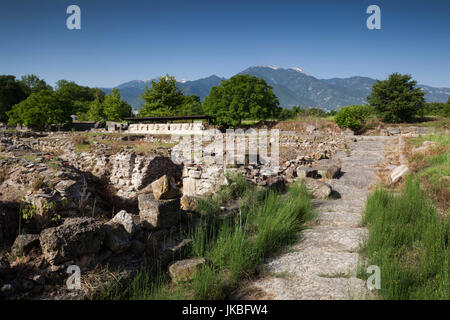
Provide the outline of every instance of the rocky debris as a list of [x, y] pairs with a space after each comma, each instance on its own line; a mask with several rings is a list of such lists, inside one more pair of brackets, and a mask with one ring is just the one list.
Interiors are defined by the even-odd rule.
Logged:
[[198, 268], [205, 264], [205, 259], [201, 258], [195, 258], [191, 259], [188, 259], [177, 261], [169, 265], [168, 271], [173, 282], [177, 283], [184, 282], [191, 280], [194, 278]]
[[329, 179], [333, 179], [338, 178], [341, 173], [341, 167], [340, 167], [336, 165], [332, 165], [326, 170], [325, 177]]
[[105, 229], [103, 223], [91, 218], [67, 218], [61, 226], [46, 229], [41, 232], [40, 237], [40, 245], [45, 258], [50, 264], [54, 265], [62, 263], [69, 260], [76, 259], [84, 255], [91, 255], [97, 253], [100, 249], [103, 243], [105, 236]]
[[165, 200], [172, 199], [176, 198], [180, 196], [180, 193], [178, 189], [175, 185], [174, 179], [173, 178], [166, 175], [162, 176], [162, 177], [155, 181], [151, 184], [152, 190], [154, 195], [157, 200]]
[[384, 136], [406, 135], [415, 134], [425, 134], [430, 132], [435, 128], [419, 127], [412, 126], [408, 127], [389, 127], [382, 129], [381, 130], [381, 135]]
[[183, 195], [192, 196], [199, 196], [207, 194], [219, 190], [221, 186], [226, 185], [228, 181], [225, 176], [224, 171], [224, 167], [221, 165], [208, 165], [203, 167], [199, 165], [192, 167], [185, 167], [183, 171], [183, 187], [182, 191]]
[[115, 215], [111, 221], [112, 223], [121, 224], [127, 232], [131, 235], [135, 234], [138, 231], [139, 217], [138, 215], [133, 215], [128, 213], [124, 210], [121, 210]]
[[191, 249], [192, 245], [192, 240], [190, 239], [184, 239], [179, 242], [175, 244], [171, 244], [170, 246], [165, 247], [164, 246], [160, 252], [159, 259], [160, 257], [161, 266], [166, 266], [171, 262], [175, 260], [183, 259], [186, 255]]
[[131, 243], [130, 247], [130, 251], [136, 256], [139, 256], [143, 254], [145, 250], [145, 246], [141, 241], [137, 240], [132, 240]]
[[151, 233], [146, 237], [145, 242], [145, 250], [147, 254], [148, 255], [153, 257], [156, 256], [163, 246], [163, 243], [169, 238], [170, 234], [167, 230], [158, 230]]
[[139, 210], [139, 214], [142, 224], [146, 227], [151, 229], [158, 228], [162, 229], [171, 227], [178, 224], [180, 220], [180, 199], [160, 200], [155, 199], [154, 194], [141, 194], [138, 198]]
[[32, 249], [38, 248], [40, 244], [39, 241], [39, 234], [24, 234], [17, 236], [17, 237], [12, 247], [11, 248], [11, 252], [14, 256], [18, 256], [18, 257], [29, 254], [30, 253]]
[[7, 284], [3, 285], [0, 289], [0, 293], [4, 294], [6, 296], [12, 293], [14, 290], [13, 286], [10, 284]]
[[434, 148], [437, 144], [436, 142], [432, 141], [424, 141], [421, 146], [413, 148], [412, 151], [412, 153], [424, 153]]
[[312, 194], [314, 198], [319, 199], [327, 199], [331, 193], [332, 189], [331, 186], [324, 182], [310, 178], [305, 178], [301, 180], [304, 181], [306, 187], [308, 191]]
[[190, 212], [196, 211], [198, 206], [198, 200], [194, 197], [189, 196], [187, 195], [183, 195], [180, 200], [181, 208], [182, 210]]
[[[151, 156], [138, 154], [130, 151], [125, 151], [108, 157], [108, 163], [111, 163], [110, 170], [107, 174], [109, 177], [109, 181], [118, 191], [118, 195], [127, 198], [131, 198], [136, 196], [137, 192], [145, 188], [151, 183], [167, 173], [170, 172], [172, 177], [178, 180], [181, 176], [181, 167], [173, 163], [170, 158], [156, 154]], [[95, 163], [95, 159], [90, 160]]]
[[312, 133], [318, 129], [313, 125], [308, 125], [306, 128], [306, 132], [311, 133]]
[[289, 166], [284, 172], [285, 177], [288, 181], [294, 178], [296, 173], [296, 171], [294, 167], [293, 166]]
[[316, 169], [314, 169], [307, 167], [298, 167], [296, 170], [297, 177], [300, 179], [309, 178], [315, 178], [319, 177], [318, 172]]
[[410, 169], [405, 165], [401, 165], [392, 170], [392, 171], [390, 175], [391, 179], [391, 183], [393, 184], [400, 180], [400, 179], [405, 177], [410, 171]]
[[130, 247], [131, 243], [129, 235], [122, 224], [110, 222], [105, 225], [105, 232], [104, 245], [110, 249], [114, 254], [119, 254], [125, 251]]
[[285, 181], [282, 177], [278, 176], [272, 176], [267, 179], [267, 188], [280, 192], [286, 191], [285, 190], [286, 188]]
[[26, 210], [28, 215], [33, 218], [33, 222], [36, 224], [37, 232], [51, 224], [52, 220], [57, 220], [61, 217], [69, 217], [79, 215], [86, 211], [92, 212], [94, 208], [99, 209], [100, 205], [94, 206], [94, 198], [88, 188], [87, 182], [83, 174], [66, 162], [48, 155], [44, 156], [38, 156], [38, 154], [29, 154], [26, 158], [12, 157], [1, 160], [0, 164], [3, 170], [5, 178], [0, 183], [0, 196], [2, 201], [16, 203], [22, 202], [22, 210]]

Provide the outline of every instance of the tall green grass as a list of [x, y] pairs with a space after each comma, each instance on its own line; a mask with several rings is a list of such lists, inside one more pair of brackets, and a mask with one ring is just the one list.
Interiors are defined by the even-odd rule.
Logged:
[[[125, 291], [122, 286], [109, 286], [102, 298], [114, 299], [224, 299], [235, 288], [239, 281], [254, 274], [258, 266], [266, 256], [273, 254], [296, 239], [306, 220], [310, 219], [312, 215], [311, 199], [304, 185], [293, 185], [284, 195], [274, 191], [258, 189], [238, 175], [230, 185], [223, 189], [213, 197], [199, 202], [204, 216], [208, 216], [207, 223], [202, 223], [192, 228], [190, 235], [193, 241], [191, 256], [196, 257], [204, 257], [207, 263], [196, 272], [194, 279], [190, 282], [174, 285], [161, 271], [155, 278], [141, 271]], [[239, 200], [239, 213], [231, 217], [213, 220], [220, 214], [220, 204], [235, 198]]]
[[419, 181], [409, 176], [406, 181], [403, 192], [398, 195], [391, 194], [385, 190], [378, 189], [368, 197], [366, 206], [364, 222], [369, 225], [369, 236], [365, 250], [367, 252], [370, 264], [379, 266], [381, 270], [381, 282], [380, 297], [384, 299], [450, 299], [449, 259], [450, 255], [449, 246], [450, 224], [448, 218], [440, 217], [438, 212], [420, 186]]

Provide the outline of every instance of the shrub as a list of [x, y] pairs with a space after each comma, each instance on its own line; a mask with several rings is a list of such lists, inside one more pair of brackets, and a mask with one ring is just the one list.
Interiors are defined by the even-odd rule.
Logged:
[[349, 106], [341, 108], [337, 113], [334, 118], [337, 125], [341, 128], [348, 128], [354, 131], [359, 131], [364, 128], [365, 121], [373, 112], [372, 107], [365, 105], [355, 105], [353, 106]]

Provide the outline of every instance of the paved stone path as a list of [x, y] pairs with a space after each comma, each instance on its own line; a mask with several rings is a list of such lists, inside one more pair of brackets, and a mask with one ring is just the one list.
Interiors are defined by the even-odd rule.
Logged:
[[362, 241], [367, 237], [368, 229], [360, 227], [363, 210], [369, 186], [376, 183], [376, 169], [384, 159], [383, 149], [384, 143], [394, 143], [394, 137], [376, 137], [362, 136], [350, 146], [351, 152], [349, 157], [344, 151], [335, 155], [335, 159], [341, 159], [341, 163], [343, 174], [340, 178], [327, 181], [339, 195], [338, 199], [317, 200], [313, 201], [317, 216], [316, 224], [303, 232], [301, 240], [279, 256], [267, 260], [264, 266], [270, 275], [244, 285], [237, 294], [237, 298], [246, 299], [357, 299], [371, 298], [364, 281], [356, 277], [359, 258], [358, 250]]

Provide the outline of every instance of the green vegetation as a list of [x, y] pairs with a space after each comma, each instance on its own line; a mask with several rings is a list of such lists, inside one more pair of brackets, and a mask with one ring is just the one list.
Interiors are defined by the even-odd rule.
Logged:
[[111, 94], [105, 96], [103, 100], [99, 97], [96, 97], [96, 99], [90, 103], [90, 107], [86, 114], [87, 120], [104, 122], [107, 121], [120, 121], [127, 117], [131, 117], [132, 113], [132, 107], [121, 98], [120, 93], [118, 89], [113, 89]]
[[326, 118], [334, 116], [337, 112], [333, 110], [327, 112], [319, 108], [311, 108], [307, 107], [307, 106], [303, 108], [299, 106], [295, 106], [291, 109], [283, 108], [278, 116], [278, 120], [292, 120], [300, 118]]
[[36, 129], [45, 129], [52, 124], [63, 125], [72, 121], [71, 115], [77, 115], [78, 120], [87, 121], [119, 121], [132, 115], [132, 108], [121, 98], [118, 90], [114, 89], [111, 95], [106, 96], [100, 89], [80, 86], [73, 82], [65, 80], [59, 80], [54, 89], [43, 80], [32, 74], [23, 76], [21, 80], [16, 80], [14, 76], [0, 76], [0, 121], [6, 121], [10, 124], [20, 124]]
[[227, 80], [222, 81], [220, 85], [212, 88], [209, 95], [204, 99], [203, 108], [207, 114], [215, 117], [218, 124], [226, 126], [235, 126], [240, 125], [243, 119], [264, 119], [276, 117], [281, 110], [278, 99], [272, 91], [272, 88], [266, 83], [264, 79], [246, 75], [236, 75]]
[[370, 94], [367, 98], [370, 105], [375, 109], [377, 116], [385, 122], [391, 122], [395, 123], [411, 121], [416, 115], [423, 115], [423, 110], [425, 106], [424, 97], [425, 93], [419, 88], [415, 87], [417, 82], [411, 79], [413, 78], [409, 75], [402, 75], [398, 73], [392, 73], [388, 79], [383, 81], [377, 80], [373, 86]]
[[409, 176], [401, 194], [396, 195], [380, 188], [370, 195], [367, 201], [364, 220], [369, 226], [369, 238], [365, 249], [369, 258], [369, 264], [379, 266], [381, 270], [381, 282], [380, 297], [384, 299], [450, 299], [449, 261], [450, 255], [449, 241], [450, 231], [450, 223], [448, 218], [442, 218], [421, 187], [418, 180]]
[[8, 119], [7, 112], [10, 111], [13, 106], [18, 103], [25, 99], [27, 95], [23, 87], [20, 82], [15, 79], [15, 76], [9, 75], [1, 75], [0, 78], [0, 121], [7, 121]]
[[430, 102], [425, 104], [424, 113], [425, 115], [438, 116], [446, 117], [450, 117], [450, 95], [446, 103], [434, 102]]
[[[224, 299], [237, 284], [241, 280], [255, 273], [258, 265], [262, 262], [264, 258], [279, 251], [282, 247], [295, 241], [306, 220], [310, 218], [312, 213], [310, 197], [303, 185], [294, 185], [284, 194], [279, 194], [274, 191], [260, 190], [248, 183], [245, 178], [239, 176], [233, 178], [230, 185], [221, 189], [213, 198], [200, 200], [198, 211], [200, 211], [205, 223], [192, 228], [189, 236], [193, 239], [191, 257], [204, 257], [207, 263], [196, 272], [193, 281], [177, 284], [170, 283], [167, 275], [161, 271], [154, 277], [146, 269], [142, 270], [126, 288], [115, 282], [102, 292], [98, 298], [109, 299]], [[236, 216], [219, 219], [221, 213], [220, 206], [231, 199], [237, 199], [239, 203], [239, 212]]]
[[152, 80], [150, 89], [147, 87], [145, 92], [141, 97], [145, 102], [140, 111], [139, 115], [144, 117], [149, 116], [168, 116], [176, 114], [183, 104], [184, 100], [184, 96], [181, 90], [177, 89], [175, 77], [167, 75], [159, 78], [159, 81]]
[[8, 123], [11, 124], [23, 124], [32, 128], [39, 129], [43, 129], [47, 126], [53, 124], [61, 125], [71, 121], [71, 106], [69, 101], [59, 94], [47, 89], [32, 94], [27, 98], [21, 102], [13, 106], [11, 111], [6, 112], [9, 118]]
[[193, 115], [199, 115], [203, 114], [202, 105], [198, 96], [192, 95], [185, 96], [182, 91], [177, 88], [175, 77], [167, 75], [159, 78], [159, 81], [152, 80], [151, 87], [147, 87], [145, 92], [141, 96], [145, 102], [138, 114], [142, 117], [158, 116]]
[[341, 128], [348, 128], [352, 130], [357, 132], [364, 128], [364, 125], [367, 118], [373, 114], [373, 110], [370, 106], [364, 105], [355, 105], [353, 106], [348, 106], [340, 109], [336, 114], [334, 118], [337, 125]]
[[442, 211], [448, 215], [450, 212], [450, 204], [449, 206], [450, 195], [450, 137], [448, 133], [436, 133], [438, 134], [426, 135], [409, 139], [409, 144], [413, 146], [420, 146], [425, 141], [431, 141], [437, 144], [423, 152], [411, 153], [408, 157], [409, 166], [419, 179], [423, 188], [426, 192]]

